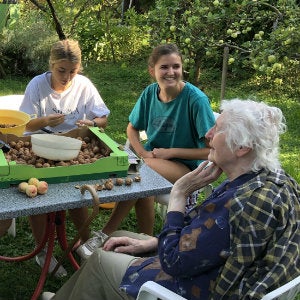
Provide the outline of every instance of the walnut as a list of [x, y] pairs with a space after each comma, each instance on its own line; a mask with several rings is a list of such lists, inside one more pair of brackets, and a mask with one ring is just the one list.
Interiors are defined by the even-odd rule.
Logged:
[[117, 186], [122, 186], [124, 183], [124, 179], [122, 178], [116, 178], [115, 183]]
[[104, 183], [105, 189], [110, 190], [112, 190], [114, 185], [112, 180], [109, 179]]
[[129, 186], [130, 185], [131, 185], [133, 181], [132, 178], [128, 177], [126, 177], [125, 181], [125, 185]]

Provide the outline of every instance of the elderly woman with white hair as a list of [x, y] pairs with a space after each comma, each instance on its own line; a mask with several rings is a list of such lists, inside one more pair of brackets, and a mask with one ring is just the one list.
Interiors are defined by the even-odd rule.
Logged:
[[[299, 200], [300, 188], [296, 181], [281, 169], [279, 159], [279, 135], [284, 132], [286, 127], [281, 110], [263, 103], [246, 100], [235, 99], [230, 101], [221, 101], [221, 113], [214, 127], [209, 130], [206, 135], [210, 142], [210, 152], [208, 158], [213, 164], [203, 163], [196, 169], [177, 180], [172, 189], [165, 223], [159, 237], [148, 237], [138, 234], [110, 237], [63, 286], [56, 294], [44, 293], [43, 299], [134, 299], [143, 283], [149, 280], [155, 281], [188, 299], [261, 299], [265, 294], [296, 277], [300, 274], [300, 205]], [[185, 215], [185, 202], [186, 196], [219, 178], [223, 171], [228, 178], [217, 187], [205, 201]], [[157, 250], [157, 256], [145, 255]]]

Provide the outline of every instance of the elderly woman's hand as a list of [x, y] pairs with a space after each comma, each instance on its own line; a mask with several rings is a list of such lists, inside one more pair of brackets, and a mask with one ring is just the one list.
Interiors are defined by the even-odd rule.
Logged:
[[125, 237], [111, 237], [107, 240], [103, 246], [103, 250], [123, 253], [127, 253], [133, 255], [154, 251], [157, 249], [158, 242], [157, 238], [153, 237], [150, 238], [145, 240], [134, 239], [129, 237], [123, 236]]
[[222, 170], [214, 164], [209, 165], [209, 161], [206, 161], [201, 164], [194, 170], [188, 173], [176, 181], [173, 187], [170, 195], [170, 199], [168, 209], [168, 211], [177, 211], [184, 212], [185, 210], [186, 199], [190, 194], [199, 189], [211, 183], [217, 179], [222, 174]]

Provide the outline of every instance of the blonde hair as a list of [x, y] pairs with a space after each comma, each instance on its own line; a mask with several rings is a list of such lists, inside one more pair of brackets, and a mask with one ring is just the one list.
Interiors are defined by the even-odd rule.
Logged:
[[66, 40], [61, 40], [53, 44], [51, 48], [49, 61], [49, 65], [50, 69], [52, 68], [53, 64], [54, 64], [60, 61], [65, 60], [69, 61], [73, 63], [79, 63], [80, 65], [80, 71], [82, 70], [81, 59], [81, 50], [78, 41], [77, 41], [70, 39], [64, 39]]

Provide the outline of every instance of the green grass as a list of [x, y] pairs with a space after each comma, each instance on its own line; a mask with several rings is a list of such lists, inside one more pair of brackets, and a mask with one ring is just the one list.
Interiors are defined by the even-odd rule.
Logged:
[[[92, 64], [85, 66], [84, 72], [94, 83], [99, 90], [102, 97], [110, 109], [111, 113], [106, 133], [118, 142], [123, 144], [126, 139], [126, 128], [129, 114], [141, 92], [150, 82], [145, 61], [136, 61], [130, 64], [119, 64], [106, 63]], [[299, 147], [300, 143], [299, 126], [300, 106], [299, 99], [292, 99], [281, 93], [265, 90], [260, 87], [248, 82], [229, 77], [227, 83], [226, 98], [246, 98], [259, 99], [281, 108], [287, 120], [288, 130], [282, 137], [281, 144], [281, 158], [283, 167], [300, 183]], [[40, 269], [33, 260], [17, 263], [0, 262], [0, 300], [30, 299], [40, 275]], [[6, 255], [19, 256], [31, 251], [34, 246], [34, 242], [32, 237], [27, 218], [18, 218], [17, 223], [17, 237], [5, 236], [0, 239], [0, 255]], [[213, 109], [217, 111], [219, 106], [220, 90], [220, 74], [209, 74], [204, 71], [202, 77], [202, 86], [212, 102]], [[23, 94], [26, 86], [30, 78], [14, 78], [0, 79], [0, 95]], [[68, 277], [63, 279], [58, 279], [49, 276], [43, 290], [56, 291]], [[136, 231], [135, 213], [131, 212], [129, 216], [123, 221], [121, 229]], [[110, 215], [110, 211], [101, 210], [100, 216], [93, 221], [92, 228], [101, 228]], [[67, 217], [68, 238], [72, 239], [76, 233], [72, 224]], [[162, 221], [158, 214], [156, 220], [155, 232], [158, 233], [161, 227]], [[70, 276], [73, 271], [72, 267], [67, 260], [64, 264]], [[56, 257], [62, 253], [56, 245], [55, 251]]]

